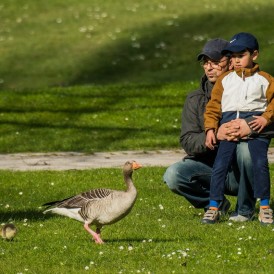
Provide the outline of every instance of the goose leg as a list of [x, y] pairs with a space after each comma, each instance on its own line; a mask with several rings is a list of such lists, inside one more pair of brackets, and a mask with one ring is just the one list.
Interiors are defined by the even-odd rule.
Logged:
[[[100, 236], [100, 230], [101, 229], [97, 229], [96, 232], [95, 232], [92, 230], [90, 228], [88, 223], [85, 223], [84, 226], [85, 230], [92, 235], [93, 239], [94, 239], [95, 243], [99, 244], [103, 244], [104, 243]], [[95, 233], [97, 232], [99, 232], [99, 233]]]

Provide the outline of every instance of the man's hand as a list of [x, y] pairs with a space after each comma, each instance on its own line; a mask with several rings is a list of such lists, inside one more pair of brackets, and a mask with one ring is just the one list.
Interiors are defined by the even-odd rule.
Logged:
[[237, 141], [240, 139], [245, 138], [249, 133], [250, 135], [251, 130], [249, 126], [244, 119], [235, 119], [220, 126], [217, 133], [217, 138], [218, 140]]
[[214, 150], [214, 146], [216, 143], [216, 139], [213, 129], [211, 129], [207, 131], [206, 136], [206, 141], [205, 143], [206, 147], [207, 147], [212, 150]]

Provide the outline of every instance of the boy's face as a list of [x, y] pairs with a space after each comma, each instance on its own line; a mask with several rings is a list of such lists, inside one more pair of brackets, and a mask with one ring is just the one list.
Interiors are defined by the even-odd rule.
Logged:
[[252, 54], [248, 51], [245, 51], [231, 54], [231, 61], [234, 68], [234, 69], [245, 68], [252, 68], [253, 66], [253, 62], [257, 59], [258, 55], [258, 51], [256, 49]]

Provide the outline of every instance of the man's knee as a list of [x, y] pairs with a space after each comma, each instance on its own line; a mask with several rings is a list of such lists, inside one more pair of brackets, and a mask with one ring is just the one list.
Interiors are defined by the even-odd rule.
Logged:
[[177, 187], [178, 182], [178, 178], [177, 173], [178, 175], [178, 169], [176, 164], [172, 164], [174, 165], [169, 166], [165, 172], [163, 178], [164, 181], [170, 189], [174, 191]]

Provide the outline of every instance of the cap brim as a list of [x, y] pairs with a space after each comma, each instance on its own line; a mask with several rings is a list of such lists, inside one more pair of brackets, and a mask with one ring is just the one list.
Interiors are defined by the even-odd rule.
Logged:
[[233, 45], [229, 46], [223, 50], [222, 49], [222, 54], [226, 54], [230, 52], [234, 52], [233, 53], [237, 52], [241, 52], [246, 50], [246, 46], [240, 45]]
[[197, 60], [200, 61], [205, 57], [203, 56], [205, 56], [213, 60], [216, 60], [217, 61], [221, 59], [222, 58], [222, 54], [219, 52], [209, 52], [205, 51], [201, 53], [197, 56]]

